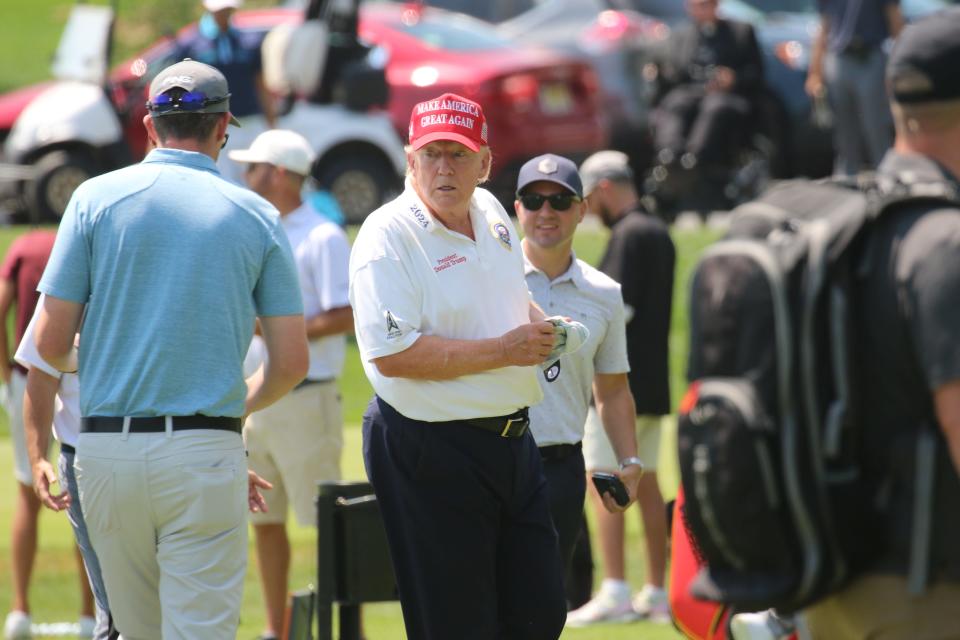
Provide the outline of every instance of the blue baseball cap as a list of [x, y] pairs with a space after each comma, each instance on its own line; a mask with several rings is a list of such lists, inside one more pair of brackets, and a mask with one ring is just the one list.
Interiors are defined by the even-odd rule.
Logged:
[[519, 195], [525, 187], [534, 182], [541, 181], [551, 182], [560, 185], [579, 197], [583, 198], [583, 185], [576, 164], [567, 158], [552, 154], [543, 154], [528, 161], [521, 167], [518, 177], [516, 193]]

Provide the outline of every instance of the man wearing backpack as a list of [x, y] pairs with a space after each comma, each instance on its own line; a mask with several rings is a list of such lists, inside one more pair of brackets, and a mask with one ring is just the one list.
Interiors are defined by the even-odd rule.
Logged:
[[[956, 637], [960, 630], [960, 447], [960, 207], [932, 200], [904, 204], [895, 211], [884, 211], [871, 230], [864, 250], [872, 265], [850, 299], [854, 315], [858, 369], [862, 369], [862, 410], [864, 471], [882, 488], [876, 492], [884, 526], [880, 532], [883, 552], [871, 568], [842, 590], [806, 609], [806, 621], [812, 638], [910, 638], [914, 640]], [[904, 29], [892, 54], [886, 73], [896, 127], [896, 142], [878, 169], [880, 182], [892, 178], [903, 184], [945, 184], [954, 190], [960, 187], [960, 84], [960, 8], [952, 8]], [[923, 470], [930, 469], [929, 509], [916, 508], [923, 498]], [[917, 526], [929, 515], [929, 527]]]

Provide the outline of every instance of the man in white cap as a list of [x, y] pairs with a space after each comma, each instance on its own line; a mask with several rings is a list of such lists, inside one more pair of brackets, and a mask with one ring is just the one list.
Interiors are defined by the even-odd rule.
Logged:
[[[232, 119], [227, 81], [217, 69], [199, 62], [183, 61], [164, 69], [151, 83], [144, 125], [156, 148], [139, 164], [93, 178], [78, 187], [66, 209], [48, 266], [37, 289], [47, 294], [37, 320], [36, 345], [41, 359], [63, 372], [79, 371], [81, 425], [74, 465], [83, 512], [118, 630], [125, 638], [193, 638], [232, 640], [236, 637], [247, 558], [247, 511], [265, 508], [257, 487], [269, 486], [248, 470], [241, 434], [242, 418], [277, 401], [305, 377], [309, 361], [295, 262], [275, 208], [257, 195], [222, 179], [215, 165]], [[258, 318], [269, 358], [264, 366], [245, 381], [241, 364]], [[80, 330], [79, 354], [73, 346]]]
[[276, 206], [294, 254], [303, 301], [311, 363], [306, 379], [271, 407], [251, 415], [243, 428], [249, 465], [257, 474], [273, 484], [273, 490], [266, 494], [267, 512], [252, 513], [262, 586], [267, 612], [267, 627], [261, 638], [275, 638], [282, 632], [290, 562], [290, 546], [285, 525], [289, 503], [301, 525], [312, 525], [316, 521], [314, 500], [317, 482], [339, 480], [342, 445], [342, 408], [336, 381], [342, 371], [346, 350], [345, 333], [353, 329], [353, 316], [349, 301], [349, 242], [343, 230], [302, 200], [301, 192], [316, 155], [302, 135], [288, 130], [270, 130], [259, 135], [248, 149], [229, 152], [229, 158], [246, 166], [245, 178], [250, 188]]

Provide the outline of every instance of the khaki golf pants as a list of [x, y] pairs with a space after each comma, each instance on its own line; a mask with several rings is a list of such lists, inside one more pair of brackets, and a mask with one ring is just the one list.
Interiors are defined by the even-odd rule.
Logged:
[[76, 477], [90, 538], [99, 559], [110, 606], [117, 627], [125, 640], [234, 640], [237, 631], [247, 557], [247, 468], [242, 440], [238, 433], [213, 430], [187, 430], [164, 433], [83, 433], [80, 437], [75, 460]]

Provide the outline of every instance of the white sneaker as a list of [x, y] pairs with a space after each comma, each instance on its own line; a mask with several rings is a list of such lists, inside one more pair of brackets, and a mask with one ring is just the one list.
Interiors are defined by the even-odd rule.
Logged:
[[670, 623], [671, 617], [667, 593], [664, 589], [647, 584], [634, 597], [632, 601], [632, 608], [638, 617], [659, 623]]
[[80, 638], [91, 638], [93, 637], [96, 625], [96, 618], [89, 616], [80, 616], [78, 623], [77, 636]]
[[731, 634], [735, 640], [787, 640], [794, 631], [794, 627], [790, 620], [783, 619], [775, 615], [772, 610], [762, 612], [737, 614], [732, 617], [730, 622]]
[[583, 627], [599, 623], [617, 623], [630, 622], [637, 619], [630, 601], [629, 591], [624, 592], [621, 597], [607, 590], [601, 589], [592, 599], [581, 607], [568, 613], [566, 623], [567, 627]]
[[31, 620], [30, 616], [22, 611], [13, 610], [9, 612], [6, 617], [3, 629], [4, 640], [28, 640], [32, 638], [31, 627]]

